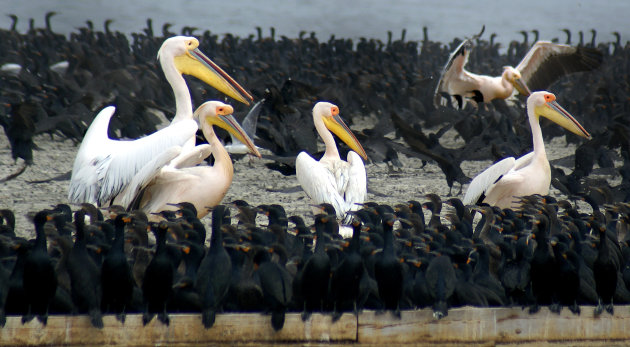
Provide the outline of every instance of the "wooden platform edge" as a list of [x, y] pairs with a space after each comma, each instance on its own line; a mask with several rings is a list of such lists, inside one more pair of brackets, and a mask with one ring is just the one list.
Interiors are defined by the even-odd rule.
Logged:
[[308, 342], [339, 343], [356, 341], [357, 323], [356, 317], [350, 314], [345, 314], [334, 324], [330, 315], [313, 314], [309, 320], [303, 323], [299, 313], [290, 313], [286, 315], [284, 328], [276, 333], [271, 326], [271, 316], [259, 314], [239, 314], [230, 313], [217, 315], [214, 326], [208, 329], [203, 328], [200, 314], [171, 314], [168, 327], [156, 319], [143, 326], [141, 314], [127, 315], [124, 325], [112, 316], [104, 316], [104, 328], [98, 329], [92, 326], [87, 316], [50, 316], [46, 327], [35, 319], [22, 326], [21, 317], [7, 317], [6, 327], [0, 328], [0, 346], [27, 345], [31, 346], [52, 345], [114, 345], [137, 346], [162, 344], [167, 345], [204, 345], [210, 343], [254, 343], [285, 342], [289, 343]]
[[199, 314], [171, 314], [169, 327], [155, 319], [143, 327], [141, 314], [128, 315], [124, 325], [111, 316], [105, 316], [103, 330], [92, 327], [87, 316], [50, 316], [46, 327], [36, 320], [23, 325], [20, 317], [7, 317], [6, 327], [0, 328], [0, 346], [17, 345], [117, 345], [136, 346], [161, 344], [176, 345], [186, 345], [252, 343], [337, 343], [384, 344], [478, 344], [482, 343], [501, 344], [571, 342], [575, 343], [615, 341], [630, 341], [630, 306], [616, 306], [614, 317], [606, 313], [594, 318], [592, 306], [583, 306], [581, 315], [575, 315], [565, 308], [560, 315], [543, 308], [533, 316], [520, 308], [480, 308], [468, 307], [451, 309], [448, 316], [440, 320], [434, 318], [431, 309], [402, 311], [400, 320], [389, 313], [378, 314], [373, 311], [365, 311], [357, 317], [347, 312], [334, 324], [329, 314], [313, 314], [309, 320], [303, 323], [299, 313], [287, 313], [284, 328], [277, 332], [272, 329], [270, 322], [271, 317], [256, 313], [246, 314], [229, 313], [217, 315], [215, 325], [209, 329], [204, 328]]
[[445, 343], [468, 344], [491, 343], [495, 344], [549, 342], [630, 341], [630, 306], [616, 306], [614, 316], [604, 313], [598, 317], [593, 316], [594, 306], [581, 306], [581, 315], [574, 315], [566, 307], [560, 314], [552, 313], [544, 306], [535, 314], [529, 314], [527, 309], [523, 310], [519, 307], [509, 308], [481, 308], [469, 307], [450, 309], [447, 317], [438, 320], [434, 318], [432, 310], [428, 309], [401, 312], [401, 318], [397, 319], [389, 313], [379, 315], [374, 312], [364, 312], [358, 318], [358, 343], [375, 344], [393, 343], [400, 344]]

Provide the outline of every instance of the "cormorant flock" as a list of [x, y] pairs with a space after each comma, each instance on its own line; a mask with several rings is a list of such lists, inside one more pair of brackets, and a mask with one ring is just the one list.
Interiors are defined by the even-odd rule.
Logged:
[[[556, 314], [565, 306], [576, 314], [585, 314], [584, 305], [594, 305], [593, 314], [614, 314], [614, 304], [630, 303], [630, 157], [629, 43], [596, 43], [594, 30], [592, 41], [577, 44], [601, 52], [601, 65], [594, 70], [567, 75], [548, 88], [592, 135], [587, 141], [542, 120], [544, 139], [565, 136], [568, 143], [578, 143], [572, 173], [551, 166], [551, 184], [563, 194], [562, 198], [537, 194], [520, 197], [520, 207], [503, 209], [483, 203], [466, 207], [458, 197], [412, 196], [396, 205], [367, 201], [349, 213], [349, 226], [339, 225], [332, 204], [317, 204], [314, 216], [287, 215], [282, 205], [239, 200], [221, 203], [212, 209], [211, 231], [199, 220], [197, 207], [182, 201], [175, 210], [159, 212], [160, 222], [142, 211], [114, 205], [105, 210], [89, 203], [73, 206], [63, 203], [34, 213], [32, 230], [16, 231], [14, 212], [0, 209], [0, 325], [4, 325], [7, 315], [20, 315], [24, 323], [36, 318], [45, 325], [49, 314], [88, 314], [94, 327], [103, 328], [102, 314], [113, 314], [124, 323], [126, 313], [142, 313], [145, 325], [155, 317], [168, 326], [170, 313], [199, 313], [205, 328], [210, 328], [219, 312], [268, 312], [273, 329], [282, 330], [285, 312], [301, 312], [305, 321], [312, 312], [326, 312], [336, 320], [343, 313], [371, 309], [399, 315], [401, 310], [430, 307], [438, 320], [448, 315], [449, 308], [461, 306], [520, 306], [535, 314], [543, 304]], [[298, 38], [264, 36], [262, 31], [244, 38], [185, 28], [182, 34], [195, 36], [211, 58], [261, 102], [255, 129], [256, 145], [271, 151], [269, 168], [294, 176], [296, 155], [301, 151], [317, 154], [317, 135], [310, 123], [314, 103], [325, 99], [341, 107], [346, 123], [370, 113], [379, 119], [375, 127], [355, 132], [357, 140], [364, 145], [368, 160], [400, 166], [399, 153], [438, 163], [448, 186], [468, 184], [473, 173], [461, 171], [462, 160], [496, 160], [532, 151], [523, 99], [495, 100], [458, 109], [434, 105], [434, 89], [445, 61], [462, 40], [446, 44], [430, 41], [427, 31], [419, 43], [391, 36], [387, 42], [364, 38], [357, 41], [333, 37], [323, 41], [313, 33], [300, 33]], [[136, 138], [155, 132], [162, 122], [156, 113], [175, 114], [173, 97], [154, 57], [165, 39], [175, 35], [167, 22], [158, 34], [149, 19], [143, 32], [128, 36], [112, 30], [109, 20], [101, 32], [90, 22], [67, 37], [52, 31], [49, 14], [45, 26], [20, 33], [13, 28], [0, 30], [0, 123], [9, 139], [13, 158], [32, 164], [35, 134], [56, 134], [80, 143], [95, 114], [109, 104], [118, 107], [108, 132], [111, 138]], [[502, 54], [497, 43], [476, 37], [468, 68], [498, 77], [502, 66], [515, 66], [530, 48], [526, 31], [522, 42], [513, 41]], [[223, 97], [194, 78], [186, 79], [194, 105]], [[453, 128], [466, 143], [459, 149], [446, 148], [439, 143], [440, 135]], [[248, 109], [234, 105], [236, 118], [243, 119]], [[344, 226], [352, 229], [350, 239], [339, 235]], [[598, 165], [602, 179], [589, 177]], [[34, 240], [19, 236], [34, 230]], [[217, 135], [227, 141], [228, 135], [217, 128]], [[430, 135], [424, 128], [440, 128]], [[349, 149], [339, 142], [343, 156]]]

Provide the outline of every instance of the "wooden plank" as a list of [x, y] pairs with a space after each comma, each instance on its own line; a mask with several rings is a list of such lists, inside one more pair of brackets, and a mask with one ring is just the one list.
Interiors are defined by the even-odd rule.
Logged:
[[188, 314], [171, 315], [171, 323], [168, 327], [155, 319], [144, 328], [141, 315], [129, 315], [124, 326], [110, 315], [104, 318], [105, 328], [99, 330], [92, 327], [87, 316], [51, 316], [46, 327], [35, 320], [22, 326], [20, 317], [8, 317], [6, 326], [0, 329], [0, 346], [11, 345], [120, 345], [134, 346], [163, 344], [172, 345], [192, 345], [250, 343], [259, 344], [290, 343], [347, 343], [358, 342], [362, 344], [470, 344], [550, 344], [568, 342], [585, 346], [630, 342], [630, 306], [617, 306], [613, 317], [605, 313], [595, 319], [592, 307], [582, 307], [582, 315], [576, 317], [565, 308], [560, 315], [552, 313], [545, 307], [532, 316], [520, 308], [482, 308], [464, 307], [450, 310], [448, 316], [440, 320], [433, 319], [431, 309], [404, 311], [400, 320], [387, 313], [378, 315], [372, 311], [364, 311], [358, 318], [348, 313], [344, 314], [339, 321], [333, 324], [330, 315], [314, 314], [307, 322], [302, 322], [299, 313], [287, 313], [284, 329], [278, 332], [273, 331], [270, 324], [270, 317], [259, 314], [217, 314], [215, 326], [210, 329], [203, 329], [200, 315]]
[[209, 329], [204, 329], [199, 315], [186, 314], [170, 315], [170, 326], [165, 326], [155, 318], [146, 327], [142, 325], [142, 315], [128, 315], [124, 326], [112, 316], [104, 317], [104, 329], [97, 329], [92, 327], [87, 316], [50, 316], [45, 327], [36, 319], [22, 326], [20, 317], [7, 317], [7, 322], [4, 328], [0, 328], [0, 346], [15, 345], [117, 345], [135, 346], [163, 344], [180, 344], [187, 345], [217, 343], [284, 342], [356, 342], [357, 322], [356, 317], [351, 314], [344, 314], [341, 319], [333, 324], [330, 315], [314, 314], [304, 323], [297, 312], [286, 315], [284, 328], [276, 333], [270, 325], [271, 317], [258, 314], [217, 314], [215, 325]]
[[592, 315], [594, 307], [584, 306], [580, 316], [573, 315], [566, 307], [560, 315], [552, 313], [545, 307], [535, 314], [531, 315], [520, 307], [510, 308], [478, 308], [468, 307], [449, 310], [449, 315], [439, 321], [433, 318], [431, 309], [403, 311], [400, 320], [387, 313], [378, 315], [373, 312], [365, 312], [360, 315], [358, 321], [358, 342], [368, 344], [403, 343], [507, 343], [569, 341], [630, 341], [630, 311], [628, 306], [617, 306], [613, 317], [606, 313], [597, 318]]

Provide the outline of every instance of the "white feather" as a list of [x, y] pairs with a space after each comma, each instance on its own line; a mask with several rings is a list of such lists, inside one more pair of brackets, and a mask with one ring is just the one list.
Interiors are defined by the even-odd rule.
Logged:
[[338, 216], [342, 216], [346, 210], [346, 202], [343, 197], [339, 192], [337, 178], [340, 175], [332, 172], [318, 161], [315, 160], [305, 152], [301, 152], [296, 159], [296, 176], [305, 193], [312, 199], [315, 204], [324, 203], [330, 203], [335, 209]]
[[124, 188], [144, 166], [165, 150], [175, 146], [184, 147], [195, 134], [198, 128], [197, 123], [193, 120], [182, 120], [143, 138], [129, 141], [115, 140], [110, 139], [107, 134], [110, 119], [115, 111], [115, 107], [111, 106], [102, 110], [93, 121], [85, 135], [74, 162], [68, 197], [69, 201], [76, 203], [86, 202], [101, 205], [105, 205], [121, 192]]
[[513, 169], [516, 161], [514, 157], [508, 157], [494, 164], [476, 176], [471, 182], [462, 201], [466, 205], [475, 204], [480, 196], [489, 190], [496, 182], [500, 177], [504, 175], [512, 169]]
[[177, 158], [181, 153], [182, 147], [176, 146], [166, 150], [147, 163], [133, 178], [126, 186], [121, 193], [116, 196], [113, 203], [115, 205], [120, 205], [126, 208], [131, 204], [141, 190], [159, 174], [160, 170], [170, 162]]
[[361, 157], [355, 151], [350, 151], [347, 156], [347, 160], [349, 164], [349, 178], [346, 190], [345, 191], [345, 201], [349, 206], [349, 210], [354, 211], [358, 210], [361, 206], [359, 204], [363, 203], [367, 196], [367, 176], [364, 164]]

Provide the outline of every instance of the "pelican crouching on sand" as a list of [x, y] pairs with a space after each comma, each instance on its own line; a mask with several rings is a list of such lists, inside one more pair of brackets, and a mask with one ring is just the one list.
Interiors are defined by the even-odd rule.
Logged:
[[563, 44], [558, 44], [547, 41], [537, 41], [515, 68], [510, 66], [504, 67], [502, 75], [497, 77], [477, 74], [467, 71], [465, 67], [473, 46], [473, 41], [483, 34], [483, 28], [480, 33], [469, 39], [464, 40], [450, 56], [442, 72], [434, 94], [434, 106], [446, 105], [448, 101], [444, 96], [444, 93], [456, 100], [458, 108], [463, 108], [467, 101], [472, 100], [477, 103], [486, 103], [496, 99], [505, 99], [511, 96], [515, 89], [524, 96], [529, 96], [534, 91], [546, 89], [558, 79], [568, 74], [581, 71], [590, 71], [600, 66], [603, 60], [603, 54], [596, 49], [585, 47], [575, 47]]
[[[356, 210], [360, 207], [356, 204], [364, 203], [367, 193], [367, 181], [365, 167], [361, 158], [367, 161], [367, 155], [363, 148], [354, 135], [339, 116], [339, 108], [335, 105], [328, 102], [318, 102], [313, 109], [313, 120], [317, 131], [325, 145], [325, 152], [322, 158], [318, 161], [305, 152], [299, 153], [296, 160], [296, 176], [303, 190], [312, 200], [314, 204], [329, 203], [335, 208], [338, 218], [343, 218], [348, 210]], [[352, 149], [347, 156], [347, 161], [341, 160], [332, 132]]]
[[[261, 157], [253, 142], [232, 115], [233, 111], [232, 106], [216, 101], [209, 101], [198, 107], [193, 116], [198, 122], [208, 143], [200, 145], [189, 151], [182, 151], [176, 148], [165, 152], [166, 154], [157, 157], [137, 174], [121, 194], [114, 200], [114, 204], [120, 204], [130, 210], [135, 209], [141, 209], [147, 213], [153, 213], [165, 210], [174, 210], [178, 208], [176, 204], [183, 202], [193, 203], [198, 212], [198, 218], [204, 217], [208, 212], [208, 207], [213, 207], [219, 204], [227, 192], [232, 182], [234, 171], [232, 161], [227, 151], [213, 130], [213, 126], [218, 126], [226, 130], [249, 148], [250, 152], [257, 156]], [[213, 166], [200, 165], [209, 155], [213, 155], [215, 160]]]
[[527, 100], [527, 112], [533, 140], [533, 151], [517, 159], [510, 157], [504, 159], [494, 164], [474, 178], [470, 184], [464, 196], [463, 203], [467, 205], [485, 203], [502, 208], [515, 208], [519, 207], [518, 197], [535, 194], [548, 195], [551, 179], [550, 165], [547, 158], [539, 120], [540, 115], [545, 117], [580, 136], [590, 139], [590, 134], [580, 125], [578, 121], [557, 103], [555, 95], [545, 91], [531, 93]]
[[191, 95], [182, 74], [186, 74], [194, 76], [229, 96], [248, 105], [253, 99], [245, 90], [198, 49], [199, 41], [193, 37], [175, 36], [164, 41], [157, 55], [163, 71], [175, 94], [176, 112], [169, 126], [137, 140], [113, 140], [108, 137], [109, 122], [115, 111], [113, 106], [106, 107], [95, 118], [86, 132], [74, 162], [68, 196], [69, 201], [73, 203], [90, 203], [102, 206], [108, 206], [142, 168], [156, 157], [175, 147], [182, 147], [184, 151], [192, 149], [195, 145], [195, 135], [198, 129], [197, 123], [193, 118]]

